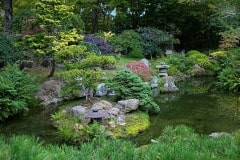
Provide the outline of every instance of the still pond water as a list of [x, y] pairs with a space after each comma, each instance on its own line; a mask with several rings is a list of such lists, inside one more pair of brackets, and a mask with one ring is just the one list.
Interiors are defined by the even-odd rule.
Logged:
[[[211, 79], [194, 79], [177, 84], [180, 90], [178, 93], [170, 94], [162, 94], [155, 96], [155, 101], [160, 105], [161, 109], [160, 114], [150, 116], [151, 124], [149, 129], [133, 139], [137, 145], [142, 145], [150, 143], [151, 139], [157, 138], [162, 132], [165, 126], [170, 125], [175, 126], [179, 124], [184, 124], [190, 126], [196, 130], [196, 132], [204, 134], [209, 134], [213, 132], [233, 132], [240, 128], [240, 93], [236, 94], [217, 91], [214, 87], [214, 81]], [[59, 143], [61, 142], [57, 135], [56, 131], [51, 124], [50, 116], [56, 109], [56, 107], [49, 107], [50, 109], [37, 108], [30, 111], [26, 115], [21, 115], [11, 118], [0, 124], [0, 133], [7, 137], [14, 134], [17, 135], [22, 134], [33, 135], [38, 137], [46, 143]]]

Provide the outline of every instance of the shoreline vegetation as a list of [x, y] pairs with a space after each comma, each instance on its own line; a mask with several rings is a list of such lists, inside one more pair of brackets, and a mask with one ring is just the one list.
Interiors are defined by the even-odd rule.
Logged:
[[195, 133], [191, 128], [181, 125], [175, 128], [170, 126], [166, 127], [162, 135], [157, 139], [152, 141], [153, 143], [143, 146], [137, 148], [132, 142], [119, 139], [113, 139], [111, 140], [101, 136], [95, 138], [90, 142], [81, 144], [75, 147], [64, 145], [43, 145], [37, 138], [26, 136], [14, 136], [7, 140], [0, 136], [0, 159], [39, 160], [54, 160], [52, 159], [65, 160], [69, 159], [76, 160], [89, 160], [96, 159], [103, 160], [107, 159], [116, 160], [127, 160], [134, 159], [138, 160], [155, 159], [161, 159], [165, 160], [172, 159], [210, 159], [223, 160], [227, 159], [232, 160], [238, 160], [240, 155], [239, 145], [240, 143], [240, 132], [238, 131], [232, 135], [226, 134], [222, 134], [221, 136], [213, 138]]

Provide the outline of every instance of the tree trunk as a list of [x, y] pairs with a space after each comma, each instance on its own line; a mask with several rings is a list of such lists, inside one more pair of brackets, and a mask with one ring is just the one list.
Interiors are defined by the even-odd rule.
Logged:
[[92, 10], [92, 33], [94, 33], [98, 32], [98, 9], [94, 7]]
[[10, 33], [11, 32], [11, 28], [12, 14], [12, 0], [4, 0], [4, 29], [3, 27], [4, 32]]
[[54, 76], [56, 65], [55, 59], [53, 57], [52, 63], [51, 70], [48, 76], [50, 78]]

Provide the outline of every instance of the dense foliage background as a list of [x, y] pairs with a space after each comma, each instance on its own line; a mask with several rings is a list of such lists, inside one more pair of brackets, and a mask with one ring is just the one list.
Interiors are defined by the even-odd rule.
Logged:
[[[240, 5], [238, 0], [231, 0], [227, 1], [223, 0], [207, 0], [203, 1], [181, 0], [168, 0], [164, 1], [150, 0], [145, 0], [135, 1], [125, 0], [121, 1], [113, 0], [58, 0], [54, 2], [50, 0], [27, 0], [23, 1], [17, 0], [12, 2], [12, 0], [5, 0], [5, 4], [12, 3], [13, 10], [11, 14], [13, 15], [12, 31], [20, 32], [27, 28], [22, 25], [21, 20], [30, 20], [33, 14], [34, 15], [32, 11], [36, 10], [36, 17], [41, 17], [41, 25], [45, 25], [49, 30], [51, 25], [56, 27], [56, 24], [60, 24], [61, 27], [56, 28], [69, 29], [74, 27], [81, 31], [85, 30], [88, 33], [95, 33], [105, 31], [112, 31], [118, 33], [120, 33], [127, 29], [136, 29], [140, 27], [151, 27], [168, 32], [170, 34], [179, 39], [181, 43], [176, 48], [188, 50], [193, 48], [203, 50], [216, 48], [221, 41], [222, 47], [228, 47], [236, 44], [236, 43], [224, 45], [226, 40], [235, 40], [239, 38], [239, 11]], [[3, 7], [3, 2], [1, 2], [1, 9], [7, 11], [7, 6]], [[54, 21], [51, 21], [51, 13], [55, 12]], [[3, 14], [1, 17], [1, 22], [3, 25]], [[38, 4], [36, 9], [33, 4]], [[38, 10], [43, 6], [42, 11]], [[40, 2], [45, 5], [40, 5], [39, 1]], [[40, 21], [35, 22], [39, 23]]]

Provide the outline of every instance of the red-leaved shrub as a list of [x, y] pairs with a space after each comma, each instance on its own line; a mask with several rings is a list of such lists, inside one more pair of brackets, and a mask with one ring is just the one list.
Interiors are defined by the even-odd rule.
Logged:
[[145, 81], [149, 81], [151, 78], [152, 74], [152, 70], [142, 62], [137, 62], [133, 61], [135, 62], [130, 62], [125, 66], [133, 72], [135, 73]]

